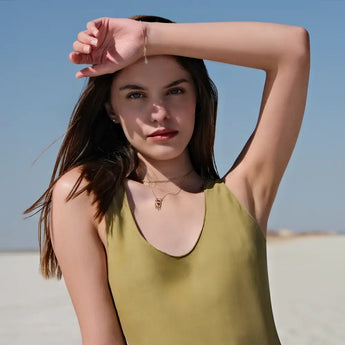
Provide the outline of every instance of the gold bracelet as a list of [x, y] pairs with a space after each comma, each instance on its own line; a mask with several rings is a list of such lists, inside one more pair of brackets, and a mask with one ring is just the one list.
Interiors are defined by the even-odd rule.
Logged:
[[143, 53], [144, 63], [147, 64], [148, 64], [147, 51], [147, 38], [148, 40], [147, 35], [147, 31], [145, 26], [143, 22], [141, 22], [142, 26], [144, 42]]

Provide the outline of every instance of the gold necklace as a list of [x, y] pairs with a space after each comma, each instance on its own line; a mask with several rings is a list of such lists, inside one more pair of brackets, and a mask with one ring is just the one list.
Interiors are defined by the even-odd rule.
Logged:
[[174, 193], [170, 192], [165, 194], [163, 197], [159, 198], [155, 193], [151, 187], [151, 190], [155, 198], [155, 202], [154, 203], [155, 209], [159, 211], [162, 207], [163, 201], [164, 200], [166, 196], [171, 195], [175, 196], [179, 194], [180, 193], [182, 188], [178, 188], [180, 189], [178, 191]]
[[186, 173], [186, 174], [175, 177], [165, 180], [159, 180], [153, 181], [147, 180], [143, 180], [143, 183], [149, 186], [155, 198], [154, 205], [155, 209], [159, 211], [161, 210], [163, 202], [166, 196], [171, 195], [175, 196], [179, 194], [181, 192], [182, 188], [180, 187], [178, 191], [174, 193], [170, 192], [166, 193], [166, 194], [159, 198], [155, 193], [152, 186], [150, 185], [157, 183], [165, 183], [173, 181], [178, 179], [182, 179], [181, 182], [182, 183], [184, 179], [194, 171], [194, 169], [193, 169]]
[[185, 174], [174, 177], [169, 178], [164, 180], [152, 180], [144, 179], [142, 180], [143, 184], [147, 184], [147, 185], [151, 184], [160, 183], [165, 183], [177, 180], [181, 178], [184, 178], [191, 174], [194, 170], [193, 168]]

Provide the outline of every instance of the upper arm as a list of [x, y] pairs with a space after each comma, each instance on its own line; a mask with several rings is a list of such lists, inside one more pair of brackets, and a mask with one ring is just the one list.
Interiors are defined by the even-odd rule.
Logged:
[[294, 148], [302, 122], [305, 107], [309, 75], [309, 44], [308, 33], [301, 27], [296, 39], [295, 46], [292, 45], [291, 53], [278, 63], [276, 67], [266, 72], [266, 78], [258, 122], [253, 134], [233, 167], [225, 178], [226, 184], [238, 195], [240, 200], [244, 202], [262, 226], [264, 228], [280, 182]]
[[85, 192], [66, 202], [66, 198], [79, 176], [78, 170], [74, 169], [60, 178], [54, 187], [52, 203], [51, 224], [51, 232], [54, 251], [57, 258], [77, 315], [84, 345], [89, 344], [125, 344], [118, 321], [112, 298], [108, 287], [106, 253], [103, 244], [98, 235], [97, 224], [94, 219], [95, 207], [92, 203], [92, 196]]

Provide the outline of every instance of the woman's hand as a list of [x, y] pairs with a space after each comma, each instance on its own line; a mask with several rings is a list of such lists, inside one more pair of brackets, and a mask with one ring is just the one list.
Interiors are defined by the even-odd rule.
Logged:
[[70, 61], [76, 64], [91, 64], [92, 66], [85, 68], [75, 74], [77, 78], [98, 76], [100, 75], [112, 73], [125, 67], [133, 63], [143, 57], [146, 23], [129, 19], [100, 18], [87, 23], [87, 30], [83, 31], [78, 34], [78, 40], [74, 42], [73, 46], [74, 52], [70, 53], [69, 57]]

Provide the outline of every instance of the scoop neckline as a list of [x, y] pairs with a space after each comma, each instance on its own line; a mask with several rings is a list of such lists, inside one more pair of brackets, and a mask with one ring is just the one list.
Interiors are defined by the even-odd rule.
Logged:
[[139, 237], [139, 240], [144, 242], [145, 246], [149, 248], [162, 255], [176, 260], [185, 258], [191, 256], [195, 252], [204, 233], [206, 220], [207, 216], [207, 205], [208, 207], [207, 198], [207, 193], [208, 189], [207, 185], [207, 181], [205, 181], [203, 191], [202, 191], [204, 198], [204, 213], [202, 225], [199, 234], [195, 243], [191, 249], [187, 253], [180, 255], [176, 255], [170, 254], [158, 248], [149, 242], [143, 235], [138, 225], [130, 206], [128, 198], [127, 191], [125, 185], [123, 185], [124, 193], [124, 205], [128, 210], [130, 214], [130, 219], [134, 226], [133, 229], [137, 237]]

